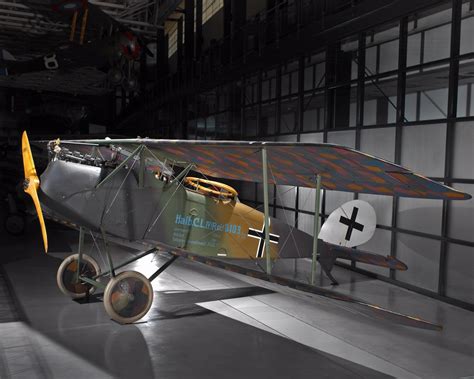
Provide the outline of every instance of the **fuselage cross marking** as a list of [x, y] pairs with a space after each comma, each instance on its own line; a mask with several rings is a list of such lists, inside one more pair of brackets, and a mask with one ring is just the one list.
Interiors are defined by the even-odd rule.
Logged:
[[[258, 230], [253, 228], [249, 228], [248, 236], [259, 240], [256, 257], [259, 258], [263, 257], [265, 244], [265, 225], [263, 225], [261, 230]], [[278, 244], [280, 236], [275, 234], [270, 233], [270, 243], [273, 243]]]

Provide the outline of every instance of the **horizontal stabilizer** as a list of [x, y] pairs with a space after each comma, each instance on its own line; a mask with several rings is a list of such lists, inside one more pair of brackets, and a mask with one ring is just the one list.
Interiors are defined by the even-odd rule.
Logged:
[[384, 256], [376, 254], [362, 250], [343, 247], [326, 243], [327, 247], [326, 249], [321, 249], [321, 252], [326, 252], [330, 254], [335, 259], [337, 258], [350, 260], [355, 262], [359, 262], [377, 266], [384, 267], [391, 269], [404, 271], [407, 270], [407, 265], [399, 260], [392, 256]]

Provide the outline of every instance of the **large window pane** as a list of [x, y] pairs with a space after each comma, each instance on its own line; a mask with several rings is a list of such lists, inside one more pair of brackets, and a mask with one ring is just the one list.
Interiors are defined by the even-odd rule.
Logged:
[[[392, 234], [390, 231], [380, 229], [376, 229], [374, 235], [367, 243], [363, 244], [358, 247], [363, 250], [373, 252], [380, 255], [385, 256], [390, 255], [390, 250]], [[387, 268], [357, 262], [357, 267], [372, 272], [385, 276], [389, 276], [389, 269]]]
[[451, 24], [447, 24], [441, 26], [430, 29], [425, 32], [424, 45], [424, 52], [423, 50], [424, 57], [423, 61], [428, 62], [450, 57], [450, 51]]
[[424, 120], [443, 119], [447, 118], [447, 105], [449, 77], [449, 67], [446, 65], [422, 71], [412, 71], [407, 73], [406, 92], [406, 109], [405, 116], [408, 121], [417, 121]]
[[438, 288], [440, 247], [440, 242], [436, 240], [419, 237], [402, 233], [397, 233], [397, 248], [396, 255], [398, 259], [407, 264], [409, 270], [403, 271], [396, 271], [396, 278], [404, 282], [436, 292]]
[[364, 114], [364, 125], [382, 125], [395, 122], [397, 89], [397, 77], [391, 77], [378, 80], [373, 77], [365, 81], [365, 91]]
[[272, 103], [262, 105], [261, 110], [261, 118], [260, 125], [262, 132], [263, 136], [270, 136], [276, 134], [276, 104]]
[[398, 217], [398, 222], [397, 226], [404, 229], [417, 231], [437, 235], [441, 235], [442, 204], [442, 201], [430, 199], [406, 198], [399, 198]]
[[474, 16], [469, 16], [471, 17], [464, 18], [461, 23], [461, 30], [460, 53], [465, 54], [469, 53], [474, 52], [474, 37], [473, 39], [474, 31]]
[[436, 124], [434, 125], [416, 125], [404, 126], [402, 134], [402, 151], [401, 164], [406, 167], [411, 169], [416, 172], [425, 176], [444, 177], [444, 170], [446, 135], [446, 124]]
[[365, 129], [361, 130], [361, 139], [360, 150], [380, 158], [386, 159], [390, 161], [394, 161], [395, 155], [395, 128], [391, 127], [389, 128]]
[[466, 117], [474, 115], [474, 98], [473, 94], [474, 78], [474, 59], [469, 59], [467, 60], [461, 60], [459, 66], [459, 79], [458, 92], [457, 113], [457, 117]]
[[370, 194], [359, 194], [359, 199], [366, 201], [373, 207], [376, 213], [377, 220], [377, 224], [389, 226], [391, 225], [392, 214], [393, 202], [393, 197], [389, 196]]
[[349, 131], [332, 131], [328, 133], [328, 143], [332, 143], [337, 144], [348, 147], [354, 148], [355, 146], [355, 132], [351, 130], [347, 130]]
[[468, 122], [458, 122], [455, 127], [453, 157], [453, 175], [455, 178], [474, 179], [474, 124], [473, 120]]
[[312, 94], [305, 97], [304, 102], [303, 125], [303, 131], [311, 131], [323, 129], [324, 126], [322, 122], [324, 119], [325, 105], [324, 94]]
[[281, 103], [281, 118], [280, 133], [291, 133], [296, 131], [297, 121], [297, 100], [288, 100], [290, 101], [285, 101]]
[[380, 73], [397, 69], [398, 67], [398, 61], [399, 39], [392, 41], [380, 45], [379, 72]]
[[245, 117], [244, 130], [244, 137], [253, 137], [257, 136], [257, 111], [256, 107], [247, 107], [244, 112], [245, 112], [244, 117]]
[[421, 62], [421, 44], [422, 34], [418, 32], [418, 33], [408, 35], [407, 48], [407, 66], [419, 65]]
[[[448, 232], [450, 237], [457, 239], [474, 242], [474, 199], [451, 202], [451, 210], [449, 216], [449, 230]], [[459, 190], [470, 194], [474, 196], [474, 184], [454, 184], [453, 187]], [[472, 248], [472, 253], [474, 256], [474, 248]]]
[[448, 249], [447, 272], [447, 285], [446, 292], [447, 296], [455, 298], [467, 302], [474, 303], [474, 276], [472, 275], [474, 266], [474, 256], [473, 252], [474, 248], [455, 244], [449, 244]]

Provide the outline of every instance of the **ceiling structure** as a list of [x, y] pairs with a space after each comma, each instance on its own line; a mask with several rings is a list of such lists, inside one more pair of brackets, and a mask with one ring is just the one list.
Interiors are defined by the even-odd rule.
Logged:
[[[83, 21], [80, 14], [77, 20], [77, 24], [73, 39], [70, 41], [73, 12], [63, 13], [54, 10], [54, 4], [61, 4], [66, 2], [59, 0], [0, 0], [0, 64], [2, 59], [9, 60], [25, 61], [49, 54], [61, 47], [73, 43], [78, 44]], [[110, 35], [123, 27], [142, 37], [148, 43], [155, 41], [158, 28], [162, 28], [167, 18], [174, 12], [181, 2], [176, 0], [88, 0], [89, 11], [85, 28], [84, 43], [92, 42]], [[105, 81], [106, 75], [98, 70], [89, 67], [81, 70], [81, 80], [72, 77], [78, 74], [76, 69], [66, 72], [40, 72], [8, 77], [0, 77], [0, 86], [9, 87], [64, 91], [76, 94], [99, 94], [106, 91]], [[87, 3], [87, 0], [73, 0], [79, 3]]]

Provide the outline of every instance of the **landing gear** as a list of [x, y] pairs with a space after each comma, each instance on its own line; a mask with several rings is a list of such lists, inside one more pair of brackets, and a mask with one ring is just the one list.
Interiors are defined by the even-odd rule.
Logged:
[[79, 265], [79, 254], [73, 254], [65, 259], [60, 266], [57, 272], [57, 283], [60, 290], [66, 295], [74, 299], [83, 298], [93, 293], [97, 288], [79, 279], [79, 276], [82, 277], [91, 279], [100, 274], [100, 268], [97, 262], [90, 256], [82, 254]]
[[112, 278], [107, 285], [105, 290], [103, 299], [106, 312], [114, 320], [120, 323], [125, 324], [132, 323], [142, 318], [149, 310], [153, 301], [153, 290], [150, 281], [140, 273], [133, 271], [125, 271]]
[[[79, 242], [78, 253], [70, 256], [64, 260], [57, 272], [57, 284], [63, 293], [75, 299], [86, 297], [99, 288], [104, 290], [103, 300], [106, 312], [112, 319], [122, 324], [132, 323], [142, 318], [149, 310], [152, 304], [154, 295], [151, 282], [177, 259], [178, 255], [171, 255], [167, 262], [160, 267], [148, 279], [140, 273], [133, 271], [126, 271], [116, 274], [116, 270], [128, 265], [150, 254], [157, 252], [157, 247], [143, 252], [119, 264], [114, 265], [108, 246], [105, 231], [101, 230], [109, 269], [101, 273], [99, 266], [95, 260], [89, 256], [82, 253], [84, 242], [85, 229], [81, 227], [79, 231]], [[110, 280], [106, 285], [98, 280], [105, 276], [110, 276]]]

